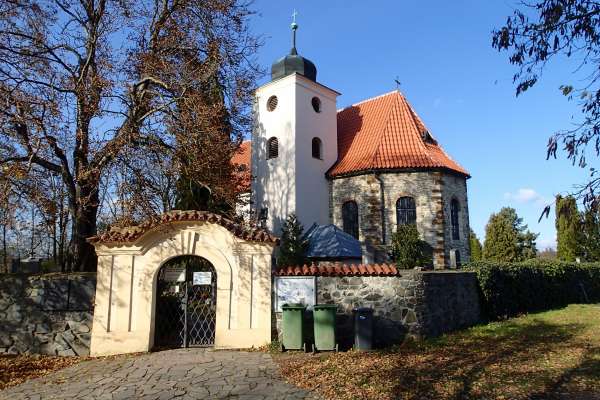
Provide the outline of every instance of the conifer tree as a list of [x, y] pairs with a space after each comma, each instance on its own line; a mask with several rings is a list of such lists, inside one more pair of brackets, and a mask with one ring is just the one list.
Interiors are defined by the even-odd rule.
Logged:
[[507, 262], [516, 262], [535, 257], [537, 252], [535, 240], [539, 236], [527, 230], [527, 225], [523, 224], [522, 218], [518, 217], [515, 209], [507, 207], [503, 207], [497, 214], [492, 214], [486, 228], [486, 235], [483, 250], [483, 258], [487, 260]]
[[582, 234], [583, 238], [582, 243], [582, 251], [584, 259], [591, 262], [596, 261], [600, 261], [600, 216], [598, 210], [594, 210], [593, 208], [588, 208], [583, 214], [583, 221]]
[[303, 227], [295, 214], [290, 214], [286, 220], [282, 229], [282, 233], [280, 241], [279, 256], [277, 259], [277, 263], [279, 267], [301, 265], [305, 264], [307, 260], [305, 256], [306, 251], [308, 248], [308, 240], [303, 237]]
[[470, 260], [473, 261], [480, 261], [482, 258], [482, 251], [483, 251], [481, 242], [480, 241], [474, 232], [471, 229], [470, 234]]
[[556, 220], [557, 242], [557, 258], [562, 261], [574, 261], [578, 258], [582, 257], [583, 253], [582, 248], [583, 237], [582, 232], [582, 223], [580, 214], [577, 208], [576, 199], [572, 196], [563, 197], [557, 194], [556, 199]]

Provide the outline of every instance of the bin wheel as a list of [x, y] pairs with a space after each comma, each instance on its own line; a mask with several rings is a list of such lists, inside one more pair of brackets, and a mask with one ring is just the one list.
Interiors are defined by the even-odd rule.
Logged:
[[335, 349], [336, 354], [339, 350], [339, 344], [336, 343], [335, 348]]
[[303, 345], [303, 349], [304, 353], [307, 353], [307, 347], [305, 342]]
[[313, 344], [312, 347], [312, 351], [313, 355], [316, 354], [317, 350], [315, 344]]

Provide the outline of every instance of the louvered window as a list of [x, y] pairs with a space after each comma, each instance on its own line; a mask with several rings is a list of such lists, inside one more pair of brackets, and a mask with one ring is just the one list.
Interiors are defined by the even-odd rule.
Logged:
[[312, 156], [313, 158], [322, 159], [322, 141], [318, 138], [316, 137], [312, 139]]
[[271, 159], [279, 157], [278, 156], [278, 139], [274, 137], [271, 137], [267, 142], [267, 159]]

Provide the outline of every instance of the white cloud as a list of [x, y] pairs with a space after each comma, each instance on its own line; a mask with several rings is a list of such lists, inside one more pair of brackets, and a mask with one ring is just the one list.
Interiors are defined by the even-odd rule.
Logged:
[[515, 201], [519, 203], [533, 203], [539, 206], [544, 206], [552, 202], [552, 200], [546, 198], [538, 193], [534, 189], [528, 188], [521, 188], [515, 193], [508, 192], [504, 194], [504, 198], [508, 200]]

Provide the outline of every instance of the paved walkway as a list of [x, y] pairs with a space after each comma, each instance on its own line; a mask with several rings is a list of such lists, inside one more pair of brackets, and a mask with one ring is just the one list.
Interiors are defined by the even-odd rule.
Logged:
[[216, 399], [254, 399], [258, 400], [279, 399], [317, 399], [316, 395], [312, 394], [288, 384], [281, 379], [276, 365], [268, 354], [256, 352], [218, 351], [199, 349], [181, 349], [124, 357], [97, 359], [84, 362], [40, 378], [31, 380], [0, 392], [0, 399], [14, 400], [21, 399], [104, 399], [108, 400], [135, 399], [159, 400]]

